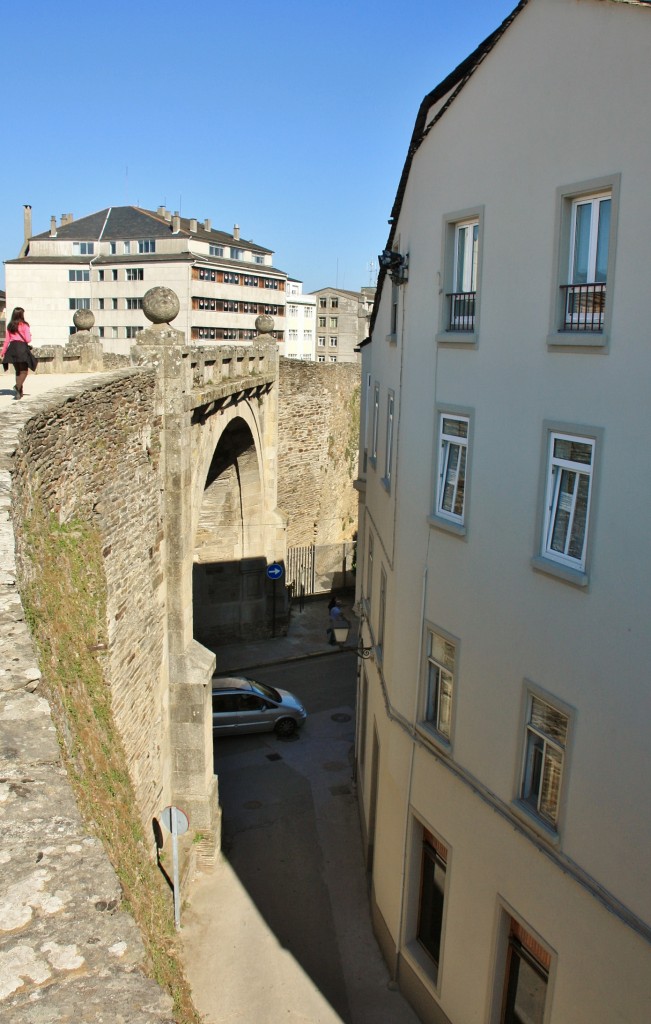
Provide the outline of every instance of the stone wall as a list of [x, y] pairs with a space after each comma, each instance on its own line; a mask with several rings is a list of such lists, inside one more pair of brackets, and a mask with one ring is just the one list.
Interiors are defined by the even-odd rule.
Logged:
[[[43, 1021], [74, 1020], [80, 1024], [111, 1018], [129, 1024], [171, 1024], [172, 1000], [140, 969], [147, 958], [134, 920], [122, 910], [120, 883], [98, 838], [89, 834], [78, 812], [62, 762], [48, 704], [41, 694], [40, 674], [17, 586], [16, 545], [24, 551], [23, 519], [37, 493], [60, 513], [91, 514], [110, 522], [108, 481], [102, 483], [101, 470], [121, 446], [117, 426], [120, 391], [145, 405], [151, 381], [142, 374], [136, 379], [111, 382], [107, 394], [92, 392], [85, 397], [79, 385], [7, 410], [0, 418], [0, 824], [0, 1018], [7, 1024], [36, 1024]], [[102, 435], [102, 416], [107, 420], [103, 430], [104, 450], [97, 450], [97, 468], [93, 468], [93, 433], [84, 441], [77, 432], [93, 422]], [[100, 492], [108, 511], [92, 510]], [[131, 464], [138, 462], [132, 445]]]
[[164, 805], [169, 792], [162, 767], [169, 761], [169, 752], [163, 749], [167, 703], [167, 680], [165, 670], [165, 584], [162, 561], [163, 521], [159, 431], [152, 412], [155, 372], [129, 369], [84, 382], [70, 388], [72, 397], [32, 416], [25, 428], [14, 460], [13, 501], [18, 557], [26, 577], [38, 570], [31, 565], [21, 527], [38, 501], [62, 523], [74, 519], [92, 523], [101, 533], [107, 592], [107, 652], [102, 655], [104, 676], [111, 689], [113, 717], [125, 747], [142, 820], [147, 826]]
[[338, 545], [353, 538], [357, 525], [357, 493], [352, 486], [357, 474], [361, 366], [352, 363], [324, 364], [281, 358], [279, 381], [278, 481], [278, 506], [288, 517], [287, 548], [303, 545]]

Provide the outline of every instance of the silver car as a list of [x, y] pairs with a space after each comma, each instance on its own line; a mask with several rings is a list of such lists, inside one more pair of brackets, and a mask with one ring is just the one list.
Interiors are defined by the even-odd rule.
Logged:
[[232, 734], [274, 731], [281, 737], [291, 736], [305, 721], [307, 714], [300, 701], [292, 694], [246, 677], [213, 678], [212, 697], [213, 734], [222, 736]]

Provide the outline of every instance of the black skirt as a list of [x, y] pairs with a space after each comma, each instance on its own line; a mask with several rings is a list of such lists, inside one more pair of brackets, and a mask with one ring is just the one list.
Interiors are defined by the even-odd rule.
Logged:
[[30, 346], [25, 342], [11, 340], [2, 360], [3, 364], [12, 364], [16, 367], [21, 366], [35, 371], [37, 363]]

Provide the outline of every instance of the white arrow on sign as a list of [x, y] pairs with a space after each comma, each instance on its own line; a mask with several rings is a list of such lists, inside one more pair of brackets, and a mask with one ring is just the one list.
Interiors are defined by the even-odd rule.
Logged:
[[283, 573], [283, 569], [281, 565], [277, 563], [273, 563], [273, 564], [267, 567], [266, 573], [269, 578], [274, 580], [282, 577]]

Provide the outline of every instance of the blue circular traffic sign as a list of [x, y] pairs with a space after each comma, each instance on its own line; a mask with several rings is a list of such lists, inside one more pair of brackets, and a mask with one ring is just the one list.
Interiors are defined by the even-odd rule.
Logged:
[[266, 574], [268, 578], [275, 581], [281, 579], [284, 574], [284, 569], [279, 563], [275, 562], [267, 566], [266, 570]]

